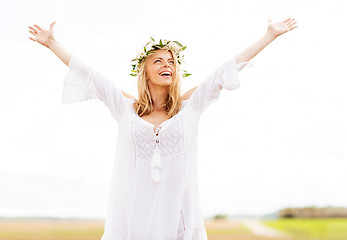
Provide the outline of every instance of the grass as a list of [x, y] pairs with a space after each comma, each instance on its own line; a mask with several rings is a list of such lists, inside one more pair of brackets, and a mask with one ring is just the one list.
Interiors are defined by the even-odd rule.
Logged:
[[[0, 221], [0, 240], [100, 240], [104, 230], [104, 221], [25, 221], [16, 221]], [[217, 221], [206, 221], [205, 224], [209, 240], [282, 240], [284, 239], [268, 238], [255, 236], [249, 232], [249, 230], [240, 223], [235, 221], [229, 221], [219, 220]]]
[[[100, 240], [104, 229], [104, 221], [0, 221], [0, 240]], [[334, 218], [336, 219], [292, 219], [264, 220], [263, 223], [268, 226], [288, 233], [292, 236], [292, 240], [347, 240], [347, 218], [343, 219]], [[259, 236], [255, 236], [244, 226], [240, 222], [234, 221], [229, 221], [219, 220], [217, 221], [206, 221], [205, 224], [209, 240], [285, 240], [281, 238], [270, 238]]]
[[221, 220], [215, 220], [213, 221], [206, 221], [205, 223], [206, 231], [208, 235], [208, 236], [215, 235], [225, 235], [229, 236], [239, 234], [250, 234], [250, 231], [243, 225], [236, 222]]
[[273, 228], [283, 231], [289, 234], [296, 240], [347, 240], [347, 218], [327, 218], [325, 219], [285, 219], [273, 220], [261, 221], [266, 225]]
[[104, 228], [103, 222], [97, 221], [0, 221], [0, 239], [3, 240], [58, 240], [94, 240], [98, 239], [100, 240], [103, 233]]

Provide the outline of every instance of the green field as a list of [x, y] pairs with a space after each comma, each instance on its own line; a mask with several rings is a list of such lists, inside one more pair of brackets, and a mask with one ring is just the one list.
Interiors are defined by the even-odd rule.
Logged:
[[296, 240], [347, 240], [347, 218], [327, 218], [325, 219], [287, 219], [271, 220], [261, 221], [266, 225], [273, 228], [280, 230], [289, 234]]

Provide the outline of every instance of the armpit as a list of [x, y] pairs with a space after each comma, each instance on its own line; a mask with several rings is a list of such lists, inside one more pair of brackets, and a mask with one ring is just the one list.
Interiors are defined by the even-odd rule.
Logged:
[[182, 100], [188, 100], [195, 90], [196, 90], [197, 86], [195, 86], [195, 87], [189, 90], [181, 96]]
[[128, 98], [130, 98], [137, 99], [131, 95], [130, 94], [123, 91], [121, 91], [124, 96]]

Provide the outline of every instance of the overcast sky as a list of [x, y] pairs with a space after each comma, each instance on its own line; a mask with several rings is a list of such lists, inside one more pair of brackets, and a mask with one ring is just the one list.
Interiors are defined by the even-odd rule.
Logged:
[[209, 216], [217, 213], [236, 214], [265, 214], [286, 207], [323, 206], [347, 206], [346, 119], [346, 16], [347, 4], [342, 0], [325, 0], [259, 1], [255, 0], [173, 1], [138, 0], [128, 1], [85, 0], [27, 1], [1, 1], [1, 28], [0, 69], [1, 73], [0, 164], [0, 216], [20, 216], [105, 217], [112, 166], [115, 155], [117, 124], [106, 107], [98, 99], [63, 105], [62, 100], [63, 79], [68, 69], [50, 50], [31, 40], [28, 26], [35, 24], [48, 29], [51, 22], [55, 21], [55, 37], [61, 45], [107, 77], [123, 90], [137, 96], [136, 79], [129, 75], [131, 68], [130, 62], [151, 36], [178, 41], [187, 46], [185, 69], [193, 75], [183, 81], [183, 92], [195, 86], [221, 64], [259, 39], [267, 31], [267, 20], [281, 21], [289, 17], [295, 18], [299, 27], [279, 37], [252, 60], [253, 67], [244, 68], [240, 73], [241, 87], [234, 91], [223, 90], [219, 100], [208, 108], [201, 117], [199, 133], [199, 181], [203, 216]]

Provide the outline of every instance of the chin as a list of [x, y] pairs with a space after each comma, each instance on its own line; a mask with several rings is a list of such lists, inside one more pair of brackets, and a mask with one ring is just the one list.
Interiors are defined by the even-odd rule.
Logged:
[[154, 80], [156, 81], [151, 81], [152, 85], [155, 85], [165, 87], [169, 87], [172, 83], [173, 82], [172, 78], [168, 79], [157, 78], [157, 79]]
[[172, 84], [172, 79], [168, 79], [162, 80], [164, 79], [159, 79], [158, 81], [158, 85], [169, 86]]

